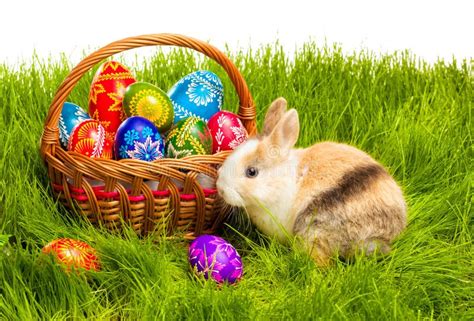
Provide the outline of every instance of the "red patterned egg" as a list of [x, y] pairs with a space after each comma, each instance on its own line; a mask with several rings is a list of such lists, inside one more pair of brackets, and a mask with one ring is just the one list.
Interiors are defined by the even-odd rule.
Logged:
[[67, 238], [60, 238], [62, 239], [57, 239], [49, 243], [43, 247], [42, 252], [46, 254], [51, 254], [68, 270], [73, 267], [76, 268], [82, 268], [88, 270], [100, 271], [100, 263], [95, 249], [85, 242]]
[[126, 117], [122, 105], [122, 101], [127, 87], [136, 81], [132, 74], [125, 66], [118, 62], [114, 61], [109, 61], [100, 66], [92, 81], [89, 96], [89, 113], [95, 120], [99, 120], [107, 132], [111, 134], [112, 140], [118, 127]]
[[111, 159], [112, 157], [113, 140], [108, 137], [103, 126], [96, 120], [85, 120], [76, 126], [70, 136], [68, 146], [68, 150], [77, 152], [92, 158], [98, 158], [96, 157]]
[[208, 122], [208, 127], [213, 139], [213, 153], [228, 150], [232, 150], [242, 143], [248, 138], [248, 134], [246, 130], [238, 116], [230, 112], [224, 111], [220, 111], [213, 115]]

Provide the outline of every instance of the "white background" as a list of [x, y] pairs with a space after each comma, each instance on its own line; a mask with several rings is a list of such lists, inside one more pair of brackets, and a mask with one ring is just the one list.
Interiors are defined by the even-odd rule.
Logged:
[[57, 57], [63, 51], [73, 64], [85, 53], [118, 39], [141, 34], [167, 32], [180, 33], [209, 41], [216, 46], [222, 48], [226, 42], [232, 50], [279, 41], [289, 53], [306, 41], [313, 40], [321, 44], [339, 43], [347, 53], [355, 50], [368, 49], [377, 53], [382, 53], [408, 49], [419, 57], [431, 62], [439, 58], [451, 61], [454, 56], [457, 60], [472, 59], [474, 51], [474, 0], [468, 0], [397, 0], [359, 0], [345, 1], [341, 0], [311, 1], [296, 0], [278, 1], [241, 0], [227, 1], [197, 0], [191, 1], [169, 0], [165, 1], [121, 0], [110, 1], [90, 0], [77, 1], [57, 0], [30, 1], [24, 0], [6, 0], [0, 4], [0, 62], [15, 63], [24, 59], [31, 59], [34, 49], [40, 57]]

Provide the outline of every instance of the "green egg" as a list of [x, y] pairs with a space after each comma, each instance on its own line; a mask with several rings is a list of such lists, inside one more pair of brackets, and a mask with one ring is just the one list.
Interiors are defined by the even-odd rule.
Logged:
[[140, 116], [152, 121], [161, 133], [163, 133], [170, 129], [172, 125], [174, 117], [174, 110], [170, 99], [164, 91], [157, 87], [151, 84], [143, 82], [137, 82], [127, 87], [123, 100], [124, 111], [128, 117], [136, 116]]
[[204, 155], [212, 153], [212, 137], [205, 122], [196, 117], [190, 117], [180, 121], [171, 129], [166, 138], [166, 143], [165, 147], [166, 157], [171, 158], [180, 158], [192, 155]]

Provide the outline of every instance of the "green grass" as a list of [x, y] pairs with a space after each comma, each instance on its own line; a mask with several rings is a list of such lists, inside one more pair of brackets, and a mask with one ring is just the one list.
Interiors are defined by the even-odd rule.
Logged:
[[[359, 258], [349, 264], [341, 262], [326, 270], [317, 268], [306, 254], [296, 248], [287, 248], [256, 233], [234, 225], [246, 238], [227, 227], [222, 233], [240, 250], [245, 267], [244, 279], [237, 285], [218, 288], [215, 284], [194, 279], [188, 269], [186, 244], [179, 241], [138, 238], [131, 232], [119, 237], [94, 228], [68, 214], [51, 195], [46, 171], [38, 151], [44, 118], [55, 91], [72, 66], [65, 58], [45, 60], [34, 58], [33, 62], [14, 66], [0, 65], [0, 234], [15, 235], [19, 243], [0, 253], [0, 319], [11, 320], [62, 319], [164, 319], [264, 320], [268, 319], [337, 320], [399, 320], [430, 319], [474, 320], [472, 185], [473, 180], [471, 122], [474, 98], [472, 62], [442, 62], [429, 66], [404, 52], [376, 57], [368, 51], [345, 56], [339, 48], [322, 48], [309, 43], [289, 59], [278, 45], [230, 54], [247, 81], [257, 104], [259, 125], [270, 102], [282, 95], [299, 111], [301, 124], [300, 146], [308, 146], [323, 139], [350, 143], [368, 152], [388, 167], [403, 188], [409, 206], [408, 227], [395, 243], [391, 255], [380, 261], [370, 258]], [[138, 57], [132, 67], [138, 79], [151, 82], [166, 90], [183, 75], [201, 68], [214, 70], [223, 80], [226, 92], [225, 109], [236, 110], [237, 98], [223, 70], [214, 63], [186, 51], [157, 52], [155, 57], [143, 62]], [[84, 275], [66, 274], [50, 260], [41, 257], [40, 248], [51, 240], [62, 236], [84, 239], [100, 252], [103, 268], [101, 272]], [[85, 76], [68, 99], [86, 107], [92, 72]]]

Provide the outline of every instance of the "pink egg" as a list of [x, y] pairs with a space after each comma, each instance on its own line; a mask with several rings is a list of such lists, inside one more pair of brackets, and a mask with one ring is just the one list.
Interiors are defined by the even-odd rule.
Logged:
[[226, 111], [220, 111], [213, 115], [208, 122], [208, 127], [213, 139], [213, 153], [228, 150], [233, 150], [248, 138], [248, 133], [237, 115]]

